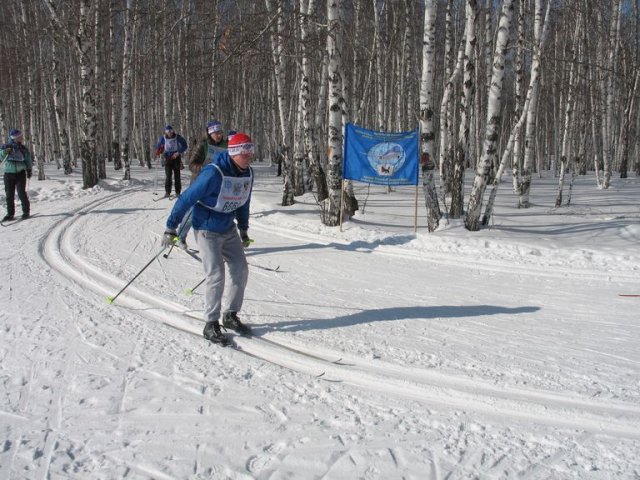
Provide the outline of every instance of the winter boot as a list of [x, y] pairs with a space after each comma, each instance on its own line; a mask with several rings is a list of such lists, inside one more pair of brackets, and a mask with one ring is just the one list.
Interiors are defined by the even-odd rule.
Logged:
[[206, 323], [204, 328], [203, 333], [204, 338], [214, 343], [218, 343], [224, 346], [229, 345], [229, 341], [227, 337], [221, 332], [220, 325], [217, 321], [210, 321]]
[[223, 327], [231, 329], [242, 335], [251, 335], [251, 328], [240, 321], [238, 317], [236, 312], [226, 312], [223, 316]]
[[7, 214], [2, 220], [3, 222], [8, 221], [14, 220], [14, 215], [11, 215]]

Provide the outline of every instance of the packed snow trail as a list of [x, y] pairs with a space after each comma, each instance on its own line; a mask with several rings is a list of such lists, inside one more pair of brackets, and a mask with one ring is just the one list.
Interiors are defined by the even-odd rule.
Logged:
[[[236, 338], [239, 346], [258, 358], [207, 344], [201, 337], [202, 296], [182, 293], [203, 278], [199, 262], [179, 252], [154, 262], [111, 306], [106, 303], [157, 251], [170, 203], [153, 201], [143, 183], [84, 190], [62, 175], [49, 188], [32, 192], [37, 219], [2, 229], [4, 238], [1, 327], [2, 386], [0, 476], [15, 478], [309, 478], [636, 478], [640, 472], [638, 312], [617, 294], [637, 290], [633, 263], [616, 264], [603, 253], [556, 251], [546, 240], [527, 248], [500, 240], [500, 232], [482, 232], [467, 241], [410, 233], [368, 232], [350, 223], [342, 234], [319, 226], [311, 199], [301, 198], [291, 210], [277, 207], [279, 187], [277, 178], [259, 176], [252, 206], [249, 286], [242, 318], [253, 326], [257, 339]], [[623, 226], [621, 238], [634, 240], [635, 229]], [[136, 175], [152, 175], [142, 168]]]
[[[493, 387], [484, 381], [471, 380], [454, 375], [447, 375], [409, 366], [403, 367], [379, 361], [368, 361], [355, 357], [348, 357], [349, 365], [321, 364], [314, 360], [313, 353], [278, 347], [278, 342], [272, 339], [267, 344], [236, 337], [235, 341], [244, 351], [257, 358], [295, 371], [342, 382], [379, 393], [441, 406], [476, 411], [485, 415], [499, 418], [505, 416], [560, 427], [578, 428], [597, 433], [634, 438], [640, 438], [640, 407], [608, 402], [588, 401], [543, 391]], [[90, 205], [55, 226], [45, 240], [42, 250], [49, 264], [81, 285], [87, 285], [99, 294], [104, 294], [117, 287], [121, 281], [97, 267], [74, 251], [73, 239], [79, 237], [81, 232], [92, 231], [85, 223], [93, 211], [122, 203], [124, 194], [119, 193]], [[191, 313], [189, 308], [174, 301], [164, 300], [161, 292], [151, 293], [142, 291], [132, 284], [119, 300], [118, 305], [140, 313], [147, 318], [201, 337], [202, 323], [196, 322], [201, 318]], [[328, 264], [350, 265], [350, 257], [363, 254], [344, 247], [343, 249], [330, 249], [328, 254], [343, 257], [339, 260], [331, 260]], [[538, 307], [512, 308], [496, 308], [496, 313], [526, 314], [536, 311]], [[276, 229], [270, 229], [270, 235], [281, 235]], [[324, 355], [341, 355], [345, 352], [329, 352]], [[281, 329], [282, 322], [276, 322], [273, 329]], [[296, 244], [285, 248], [299, 249], [302, 245]], [[312, 322], [306, 321], [307, 328], [312, 328]], [[183, 317], [196, 318], [191, 323]], [[297, 329], [301, 322], [292, 321]], [[259, 224], [253, 228], [261, 232]], [[599, 417], [602, 413], [607, 415], [606, 419]], [[487, 308], [480, 305], [479, 312]], [[314, 245], [310, 248], [327, 248]], [[370, 254], [379, 255], [374, 249]], [[285, 239], [293, 236], [285, 233]]]

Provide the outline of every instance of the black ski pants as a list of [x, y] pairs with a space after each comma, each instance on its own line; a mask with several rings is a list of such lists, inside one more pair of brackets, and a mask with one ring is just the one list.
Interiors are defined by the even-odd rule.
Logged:
[[22, 213], [28, 215], [30, 212], [30, 202], [26, 191], [27, 175], [25, 170], [15, 173], [4, 173], [4, 181], [7, 209], [7, 215], [13, 217], [15, 214], [15, 192], [17, 188], [18, 196], [22, 205]]
[[171, 193], [173, 181], [172, 177], [175, 177], [175, 191], [176, 195], [180, 195], [181, 191], [181, 179], [180, 175], [181, 157], [179, 156], [175, 159], [167, 159], [165, 162], [165, 173], [166, 177], [165, 182], [165, 191], [167, 195], [170, 195]]

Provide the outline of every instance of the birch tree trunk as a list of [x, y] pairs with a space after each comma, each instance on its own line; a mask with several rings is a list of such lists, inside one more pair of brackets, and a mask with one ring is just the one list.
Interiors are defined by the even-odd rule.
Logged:
[[[100, 34], [101, 30], [101, 2], [96, 2], [94, 9], [94, 21], [93, 50], [94, 72], [96, 129], [97, 174], [99, 179], [107, 179], [104, 149], [105, 144], [104, 135], [98, 135], [98, 131], [104, 131], [104, 124], [103, 120], [104, 114], [103, 100], [104, 96], [103, 80], [101, 54], [101, 38]], [[100, 142], [97, 141], [100, 136]]]
[[130, 143], [132, 138], [130, 125], [131, 105], [131, 96], [133, 65], [132, 64], [133, 39], [135, 24], [135, 0], [126, 0], [126, 4], [122, 66], [122, 85], [120, 137], [120, 161], [124, 167], [123, 180], [130, 180], [130, 154], [131, 148]]
[[80, 0], [79, 15], [79, 25], [77, 34], [75, 38], [65, 30], [64, 26], [60, 21], [53, 0], [45, 0], [53, 21], [58, 29], [68, 37], [71, 44], [78, 54], [80, 67], [81, 103], [81, 142], [80, 146], [82, 163], [83, 189], [91, 188], [98, 183], [96, 155], [96, 119], [95, 114], [93, 62], [91, 56], [92, 48], [92, 37], [89, 28], [92, 1], [88, 0]]
[[285, 95], [287, 95], [285, 83], [286, 79], [286, 73], [284, 67], [284, 46], [285, 30], [282, 0], [277, 0], [277, 8], [274, 4], [276, 0], [265, 0], [267, 9], [272, 12], [277, 10], [278, 14], [276, 32], [271, 38], [276, 92], [278, 108], [278, 117], [280, 129], [279, 133], [282, 151], [282, 169], [283, 183], [282, 206], [289, 206], [295, 204], [294, 195], [294, 188], [293, 171], [289, 143], [287, 140], [286, 105]]
[[328, 139], [328, 167], [327, 178], [328, 196], [321, 205], [321, 220], [324, 225], [331, 226], [337, 226], [340, 222], [341, 194], [342, 190], [343, 134], [341, 99], [341, 80], [343, 73], [341, 54], [342, 50], [342, 26], [340, 21], [344, 7], [343, 0], [327, 0], [328, 18], [327, 52], [329, 61], [328, 78], [329, 104]]
[[497, 37], [492, 72], [491, 88], [488, 100], [487, 119], [484, 144], [481, 158], [476, 168], [476, 174], [469, 201], [465, 223], [466, 228], [471, 231], [477, 231], [480, 227], [480, 217], [484, 193], [488, 182], [490, 170], [496, 158], [500, 132], [501, 118], [501, 97], [504, 72], [505, 56], [508, 44], [509, 34], [513, 13], [513, 0], [504, 0]]
[[534, 55], [529, 85], [527, 91], [526, 98], [519, 117], [511, 133], [505, 149], [502, 155], [502, 158], [493, 182], [492, 188], [482, 220], [481, 225], [488, 225], [492, 215], [498, 189], [510, 155], [515, 147], [517, 139], [520, 138], [521, 127], [529, 120], [529, 109], [534, 108], [534, 102], [539, 83], [539, 77], [541, 69], [541, 52], [546, 41], [551, 3], [550, 1], [547, 5], [547, 10], [543, 26], [539, 36], [539, 43], [534, 46]]
[[617, 70], [617, 58], [615, 53], [619, 44], [620, 26], [622, 11], [622, 0], [613, 0], [612, 9], [608, 56], [609, 60], [609, 70], [607, 73], [606, 89], [604, 90], [606, 98], [605, 103], [605, 129], [603, 137], [604, 147], [604, 155], [603, 159], [604, 167], [602, 189], [608, 189], [610, 185], [610, 181], [612, 174], [612, 167], [614, 155], [613, 145], [614, 97], [615, 99], [614, 84], [614, 80]]
[[460, 100], [460, 118], [457, 147], [452, 172], [450, 217], [458, 219], [463, 215], [464, 195], [464, 178], [465, 166], [468, 160], [469, 152], [470, 119], [475, 91], [475, 61], [474, 57], [476, 41], [477, 0], [466, 0], [465, 19], [465, 45], [463, 61], [463, 85]]
[[52, 44], [52, 73], [53, 93], [53, 106], [56, 125], [56, 131], [59, 137], [60, 149], [60, 154], [62, 158], [63, 170], [65, 175], [70, 175], [73, 171], [71, 163], [71, 158], [67, 133], [68, 129], [65, 113], [62, 107], [62, 83], [60, 77], [59, 67], [58, 48], [55, 40]]
[[[567, 93], [562, 137], [560, 161], [561, 161], [560, 168], [558, 188], [555, 204], [555, 208], [559, 208], [562, 204], [563, 191], [567, 167], [571, 157], [570, 146], [570, 130], [572, 125], [574, 108], [574, 100], [577, 69], [577, 56], [575, 52], [572, 55], [569, 76], [569, 87]], [[578, 25], [575, 31], [574, 40], [580, 36], [581, 22], [582, 18], [578, 17]], [[573, 44], [577, 43], [574, 41]]]
[[[532, 174], [535, 157], [535, 147], [536, 141], [535, 136], [537, 121], [539, 89], [539, 82], [536, 82], [531, 93], [531, 100], [527, 114], [527, 116], [524, 139], [524, 154], [523, 165], [518, 177], [517, 193], [519, 193], [518, 208], [529, 208], [529, 203]], [[534, 39], [535, 45], [539, 46], [534, 51], [532, 63], [532, 72], [540, 67], [541, 46], [543, 45], [542, 37], [543, 27], [543, 0], [535, 0], [534, 29]], [[549, 1], [547, 8], [547, 15], [548, 17], [551, 6]]]
[[426, 0], [425, 8], [422, 56], [422, 67], [420, 89], [420, 120], [421, 142], [421, 165], [423, 177], [423, 190], [427, 215], [427, 226], [430, 233], [438, 228], [441, 216], [434, 176], [435, 168], [434, 156], [435, 142], [434, 116], [436, 99], [434, 90], [435, 80], [435, 50], [436, 46], [435, 35], [437, 12], [437, 0]]
[[109, 29], [109, 44], [110, 50], [109, 61], [110, 71], [109, 78], [110, 82], [109, 99], [110, 122], [108, 151], [109, 153], [109, 161], [113, 161], [116, 170], [121, 168], [120, 160], [119, 143], [118, 144], [119, 134], [118, 109], [116, 104], [117, 92], [117, 62], [115, 45], [116, 41], [115, 25], [116, 21], [115, 3], [110, 1], [110, 7], [109, 14], [110, 18]]
[[[34, 164], [38, 166], [38, 180], [45, 180], [44, 165], [41, 158], [41, 139], [38, 133], [36, 122], [36, 110], [35, 85], [34, 72], [32, 68], [26, 68], [25, 72], [28, 96], [29, 122], [29, 133], [28, 138], [33, 147]], [[29, 49], [33, 39], [29, 38], [27, 18], [25, 2], [20, 2], [20, 11], [22, 40], [26, 50]]]
[[[518, 18], [517, 23], [518, 37], [515, 58], [515, 95], [514, 118], [519, 118], [522, 110], [524, 83], [525, 39], [525, 2], [521, 0], [518, 4]], [[514, 141], [512, 160], [512, 177], [513, 189], [517, 194], [518, 180], [522, 166], [521, 134], [520, 132]]]

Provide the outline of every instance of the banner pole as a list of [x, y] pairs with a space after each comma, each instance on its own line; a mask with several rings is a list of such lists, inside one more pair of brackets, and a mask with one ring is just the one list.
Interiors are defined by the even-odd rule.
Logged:
[[341, 185], [341, 190], [340, 211], [340, 232], [342, 232], [343, 217], [344, 205], [344, 186], [345, 182], [342, 178]]
[[419, 183], [416, 184], [415, 192], [415, 196], [414, 217], [414, 233], [417, 233], [417, 226], [418, 206], [418, 199]]

